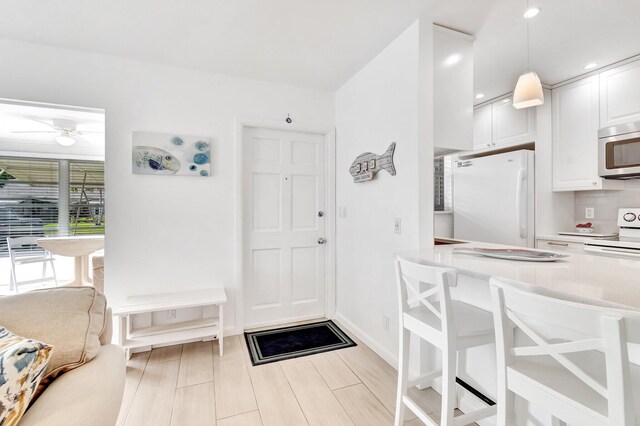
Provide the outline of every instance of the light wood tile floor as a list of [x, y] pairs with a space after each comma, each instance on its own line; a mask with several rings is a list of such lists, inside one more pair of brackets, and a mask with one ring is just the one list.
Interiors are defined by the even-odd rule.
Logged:
[[[250, 362], [243, 336], [232, 336], [225, 339], [224, 357], [219, 357], [218, 342], [201, 342], [156, 349], [150, 352], [134, 354], [128, 363], [125, 393], [118, 422], [118, 426], [190, 426], [211, 425], [224, 426], [349, 425], [393, 425], [396, 382], [396, 371], [361, 342], [352, 336], [359, 346], [255, 367]], [[420, 400], [420, 405], [438, 419], [440, 395], [432, 389], [420, 391], [414, 389], [411, 396]], [[413, 416], [408, 416], [405, 425], [417, 425], [421, 423]]]

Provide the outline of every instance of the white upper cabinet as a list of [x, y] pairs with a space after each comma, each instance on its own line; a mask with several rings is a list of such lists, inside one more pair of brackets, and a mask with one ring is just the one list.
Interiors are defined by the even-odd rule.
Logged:
[[530, 108], [517, 110], [513, 107], [511, 98], [506, 98], [478, 108], [474, 109], [473, 126], [473, 150], [483, 150], [497, 148], [502, 148], [530, 143], [535, 141], [535, 108]]
[[434, 131], [436, 153], [471, 150], [473, 145], [473, 37], [448, 29], [434, 25], [433, 37], [434, 41]]
[[597, 75], [552, 90], [553, 130], [553, 191], [567, 191], [613, 189], [623, 189], [624, 183], [620, 181], [605, 180], [598, 176], [598, 159], [597, 150], [598, 146], [599, 112], [600, 105], [599, 76]]
[[491, 148], [493, 139], [492, 128], [492, 105], [490, 104], [474, 110], [473, 121], [473, 149], [475, 150]]
[[637, 61], [600, 73], [600, 127], [606, 127], [629, 122], [640, 121], [640, 61]]
[[515, 109], [510, 98], [509, 98], [493, 104], [493, 144], [497, 147], [516, 145], [527, 143], [534, 142], [535, 138], [535, 108]]

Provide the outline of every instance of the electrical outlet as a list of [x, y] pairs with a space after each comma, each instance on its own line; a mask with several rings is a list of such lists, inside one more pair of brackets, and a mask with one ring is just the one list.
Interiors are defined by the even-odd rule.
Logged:
[[167, 318], [170, 319], [175, 319], [176, 317], [176, 310], [174, 309], [172, 309], [167, 311]]
[[401, 226], [401, 218], [395, 218], [394, 221], [394, 233], [396, 234], [400, 234], [402, 233]]
[[382, 318], [382, 326], [385, 331], [389, 331], [389, 318], [387, 315], [383, 315]]
[[589, 207], [585, 208], [585, 218], [588, 219], [594, 219], [595, 217], [595, 209], [592, 207]]

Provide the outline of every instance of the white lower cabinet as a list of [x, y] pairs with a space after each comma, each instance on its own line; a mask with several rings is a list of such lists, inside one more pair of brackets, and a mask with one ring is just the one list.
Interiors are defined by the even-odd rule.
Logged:
[[575, 253], [580, 254], [584, 253], [583, 243], [575, 242], [571, 242], [559, 240], [537, 239], [537, 248], [540, 249], [553, 251], [560, 252]]
[[606, 189], [624, 189], [624, 182], [603, 179], [598, 176], [598, 143], [599, 115], [600, 105], [599, 76], [597, 75], [552, 90], [553, 128], [553, 191], [560, 191], [599, 190]]

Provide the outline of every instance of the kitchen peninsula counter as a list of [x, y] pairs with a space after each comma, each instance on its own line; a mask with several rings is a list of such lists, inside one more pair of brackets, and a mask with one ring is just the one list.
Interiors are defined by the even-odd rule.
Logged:
[[521, 282], [545, 290], [562, 293], [569, 297], [585, 298], [625, 305], [640, 309], [640, 260], [632, 258], [613, 257], [589, 253], [579, 254], [570, 253], [568, 257], [552, 262], [540, 262], [505, 260], [487, 257], [466, 252], [455, 252], [461, 248], [485, 248], [522, 249], [517, 247], [475, 242], [468, 242], [460, 244], [438, 245], [426, 250], [402, 253], [397, 256], [430, 265], [448, 267], [456, 269], [459, 275], [487, 282], [492, 277], [504, 278]]

